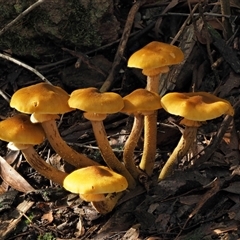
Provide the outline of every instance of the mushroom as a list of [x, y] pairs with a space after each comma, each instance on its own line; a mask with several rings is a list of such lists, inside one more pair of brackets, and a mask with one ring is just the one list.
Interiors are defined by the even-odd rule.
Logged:
[[[182, 53], [181, 49], [175, 46], [161, 42], [153, 41], [142, 48], [133, 54], [131, 56], [128, 61], [128, 67], [131, 67], [143, 69], [142, 73], [147, 76], [147, 82], [146, 89], [150, 91], [158, 93], [159, 91], [159, 82], [161, 74], [169, 71], [169, 66], [180, 63], [184, 58], [183, 51]], [[157, 128], [157, 110], [154, 113], [144, 117], [145, 132], [142, 162], [151, 162], [151, 163], [155, 161], [156, 148]], [[145, 166], [142, 166], [142, 170], [146, 171], [149, 177], [153, 172], [148, 170], [150, 169], [145, 169]]]
[[[91, 202], [108, 201], [108, 206], [112, 209], [116, 202], [106, 200], [109, 198], [107, 194], [112, 193], [118, 193], [123, 191], [127, 189], [128, 185], [126, 178], [119, 174], [104, 166], [90, 166], [88, 167], [82, 168], [74, 171], [67, 176], [64, 180], [63, 187], [67, 190], [73, 193], [79, 194], [79, 195], [83, 200]], [[97, 210], [101, 212], [101, 207]], [[103, 209], [103, 210], [105, 214], [105, 210]]]
[[185, 128], [179, 142], [174, 150], [168, 159], [160, 173], [158, 180], [164, 179], [170, 175], [174, 167], [178, 160], [182, 158], [186, 155], [192, 144], [195, 141], [198, 127], [201, 126], [201, 122], [213, 119], [225, 114], [233, 116], [234, 114], [234, 110], [230, 103], [226, 100], [219, 98], [212, 94], [205, 92], [195, 92], [191, 93], [169, 93], [162, 97], [161, 102], [162, 106], [165, 110], [171, 114], [177, 115], [183, 117], [183, 120], [179, 123], [185, 125]]
[[143, 69], [142, 73], [147, 76], [147, 84], [146, 89], [150, 91], [158, 92], [159, 83], [160, 75], [169, 71], [169, 65], [179, 64], [184, 58], [183, 51], [182, 53], [181, 49], [173, 45], [155, 41], [154, 41], [143, 47], [143, 48], [132, 54], [128, 61], [128, 67], [138, 68]]
[[8, 147], [13, 150], [21, 150], [25, 158], [32, 168], [38, 172], [45, 177], [62, 186], [64, 178], [68, 175], [66, 173], [58, 170], [53, 167], [44, 161], [37, 153], [33, 147], [34, 145], [42, 143], [45, 139], [45, 134], [40, 124], [33, 124], [30, 120], [29, 116], [21, 114], [11, 117], [6, 119], [0, 122], [0, 138], [1, 140], [9, 142]]
[[69, 97], [68, 93], [59, 87], [55, 86], [45, 83], [40, 83], [23, 88], [15, 92], [12, 97], [10, 102], [10, 106], [16, 109], [20, 112], [28, 114], [32, 114], [31, 117], [31, 121], [35, 123], [40, 121], [45, 132], [47, 138], [53, 149], [66, 161], [74, 166], [78, 168], [85, 167], [91, 165], [98, 165], [97, 163], [89, 158], [83, 154], [79, 153], [67, 145], [65, 141], [61, 138], [56, 124], [55, 119], [59, 118], [58, 114], [63, 114], [71, 111], [75, 109], [68, 107], [68, 101]]
[[91, 88], [79, 89], [72, 92], [68, 101], [70, 107], [78, 109], [84, 111], [84, 117], [91, 121], [92, 126], [95, 137], [102, 156], [107, 165], [114, 171], [119, 173], [127, 179], [129, 187], [131, 189], [135, 187], [136, 183], [134, 179], [122, 163], [118, 159], [115, 155], [109, 143], [105, 129], [103, 124], [103, 120], [108, 116], [106, 115], [118, 112], [123, 108], [123, 99], [119, 94], [111, 92], [100, 93], [96, 88], [90, 87]]
[[[142, 131], [143, 125], [143, 117], [154, 113], [154, 111], [161, 108], [161, 102], [160, 104], [161, 97], [157, 93], [149, 91], [145, 89], [138, 89], [123, 98], [124, 106], [121, 112], [123, 112], [134, 115], [134, 121], [132, 129], [130, 134], [124, 146], [123, 159], [125, 165], [129, 172], [133, 175], [135, 179], [138, 179], [140, 172], [136, 167], [134, 161], [134, 150], [140, 137]], [[140, 169], [144, 169], [149, 176], [153, 172], [154, 161], [150, 162], [148, 158], [143, 157], [140, 163]], [[149, 132], [154, 130], [154, 126], [145, 126], [145, 130], [150, 127], [149, 131], [145, 131], [144, 132], [145, 136], [144, 141], [155, 133]], [[153, 145], [148, 148], [151, 153], [151, 147], [153, 147], [153, 153], [155, 148]], [[147, 155], [144, 152], [143, 155]], [[152, 160], [155, 158], [149, 158]], [[150, 134], [148, 136], [145, 134]], [[146, 151], [146, 147], [144, 150]]]

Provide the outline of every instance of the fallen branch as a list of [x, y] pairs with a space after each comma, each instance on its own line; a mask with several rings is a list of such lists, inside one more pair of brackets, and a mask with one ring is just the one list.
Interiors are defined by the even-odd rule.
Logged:
[[51, 85], [53, 84], [49, 81], [40, 73], [35, 69], [24, 63], [19, 61], [19, 60], [16, 59], [1, 53], [0, 52], [0, 57], [7, 60], [12, 62], [16, 64], [29, 70], [37, 75], [40, 79], [49, 84]]
[[24, 11], [18, 15], [15, 19], [6, 25], [6, 26], [1, 29], [3, 30], [0, 30], [0, 36], [4, 33], [17, 22], [25, 16], [30, 12], [35, 9], [35, 8], [47, 0], [39, 0], [33, 4]]
[[138, 0], [132, 7], [129, 12], [126, 22], [121, 39], [113, 62], [112, 68], [107, 78], [100, 89], [100, 92], [103, 92], [108, 91], [112, 84], [115, 78], [116, 73], [119, 71], [119, 66], [123, 56], [125, 49], [132, 27], [134, 21], [135, 15], [140, 7], [147, 1], [145, 0]]

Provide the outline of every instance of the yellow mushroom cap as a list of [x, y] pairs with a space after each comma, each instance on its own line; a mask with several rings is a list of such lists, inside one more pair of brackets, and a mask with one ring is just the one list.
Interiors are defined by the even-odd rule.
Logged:
[[[128, 61], [128, 67], [131, 67], [143, 69], [143, 74], [157, 75], [161, 72], [166, 72], [167, 70], [164, 66], [168, 66], [180, 63], [184, 59], [184, 55], [180, 48], [176, 47], [176, 46], [165, 43], [154, 41], [145, 46], [141, 49], [132, 54]], [[157, 71], [156, 73], [156, 69], [158, 69]]]
[[153, 111], [161, 108], [161, 101], [160, 103], [161, 98], [160, 95], [154, 92], [149, 91], [145, 89], [137, 89], [135, 90], [129, 94], [127, 96], [123, 97], [124, 105], [123, 110], [122, 108], [121, 112], [132, 113], [142, 113], [150, 111]]
[[119, 112], [123, 107], [123, 101], [122, 97], [118, 94], [113, 92], [108, 92], [100, 93], [97, 88], [90, 87], [90, 88], [79, 89], [72, 92], [68, 101], [70, 107], [76, 108], [86, 112], [108, 114]]
[[120, 192], [125, 190], [128, 186], [126, 178], [119, 174], [104, 166], [90, 166], [88, 167], [82, 168], [74, 171], [67, 176], [64, 180], [63, 185], [64, 188], [69, 191], [78, 194], [103, 194], [107, 193]]
[[29, 144], [34, 145], [39, 144], [43, 142], [45, 138], [45, 134], [40, 124], [33, 124], [30, 120], [29, 116], [21, 114], [19, 114], [12, 117], [6, 119], [0, 122], [0, 139], [4, 141], [17, 143], [18, 144]]
[[16, 109], [21, 112], [29, 114], [35, 113], [42, 114], [61, 114], [72, 111], [73, 109], [69, 107], [68, 102], [69, 94], [62, 89], [62, 88], [45, 83], [39, 83], [34, 85], [33, 85], [20, 89], [14, 93], [11, 99], [10, 104], [11, 107]]
[[204, 121], [216, 118], [224, 114], [234, 115], [234, 109], [228, 101], [215, 96], [215, 95], [205, 92], [194, 92], [192, 93], [169, 93], [162, 97], [161, 100], [162, 107], [168, 112], [175, 115], [181, 116], [189, 120], [198, 121]]

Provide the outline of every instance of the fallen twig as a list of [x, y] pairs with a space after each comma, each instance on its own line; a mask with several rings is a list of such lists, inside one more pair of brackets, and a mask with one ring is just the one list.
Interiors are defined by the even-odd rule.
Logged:
[[[231, 37], [232, 33], [232, 30], [231, 25], [229, 21], [229, 19], [224, 16], [222, 18], [223, 27], [224, 25], [223, 35], [225, 39], [226, 40], [227, 40]], [[230, 15], [231, 17], [230, 1], [228, 0], [220, 0], [221, 9], [221, 13], [224, 15]]]
[[52, 85], [53, 84], [44, 77], [44, 76], [35, 69], [24, 63], [16, 59], [1, 53], [0, 52], [0, 57], [12, 62], [13, 62], [18, 65], [27, 69], [36, 74], [39, 78], [47, 83]]
[[111, 86], [115, 78], [115, 74], [118, 72], [120, 63], [122, 59], [124, 53], [128, 38], [129, 38], [130, 32], [134, 21], [135, 15], [140, 7], [147, 1], [145, 0], [138, 0], [132, 7], [129, 12], [128, 16], [123, 32], [117, 51], [115, 56], [111, 70], [107, 78], [100, 89], [100, 92], [104, 92], [108, 90]]
[[106, 74], [101, 68], [100, 68], [96, 66], [92, 63], [90, 62], [90, 58], [86, 55], [80, 52], [73, 51], [69, 49], [65, 48], [62, 48], [62, 50], [67, 52], [71, 54], [73, 56], [78, 57], [78, 59], [76, 63], [75, 62], [75, 67], [78, 68], [80, 67], [81, 63], [82, 62], [83, 62], [88, 65], [88, 67], [98, 72], [104, 76], [105, 78]]
[[186, 27], [188, 23], [189, 25], [189, 21], [193, 16], [195, 12], [198, 8], [199, 4], [196, 4], [192, 10], [191, 11], [187, 18], [182, 25], [178, 32], [172, 40], [171, 43], [172, 45], [175, 44], [175, 43], [178, 39]]
[[35, 9], [35, 8], [47, 0], [39, 0], [33, 4], [24, 11], [17, 16], [14, 20], [9, 23], [4, 27], [3, 27], [1, 31], [0, 29], [0, 36], [4, 33], [13, 25], [25, 16], [30, 12]]

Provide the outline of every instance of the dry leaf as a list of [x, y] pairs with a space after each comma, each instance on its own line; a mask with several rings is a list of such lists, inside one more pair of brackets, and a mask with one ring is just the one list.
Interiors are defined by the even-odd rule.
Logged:
[[47, 221], [48, 224], [52, 222], [54, 219], [52, 211], [48, 211], [50, 212], [43, 214], [42, 219], [41, 217], [42, 221]]
[[138, 224], [133, 226], [124, 234], [124, 237], [123, 235], [122, 240], [138, 240], [139, 238], [138, 239], [139, 235], [139, 230], [140, 224]]
[[79, 230], [75, 232], [74, 235], [78, 238], [84, 235], [85, 233], [85, 228], [84, 228], [81, 216], [79, 216], [79, 220], [76, 227], [76, 230]]
[[13, 188], [21, 192], [27, 193], [26, 192], [34, 191], [34, 189], [20, 174], [5, 161], [5, 159], [0, 156], [0, 175], [3, 180], [9, 185]]

